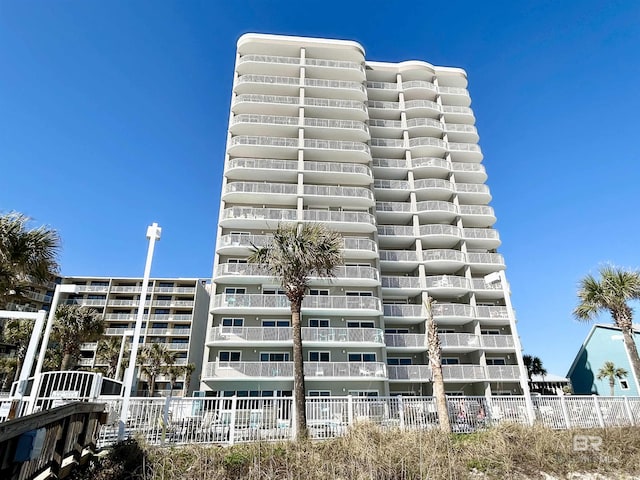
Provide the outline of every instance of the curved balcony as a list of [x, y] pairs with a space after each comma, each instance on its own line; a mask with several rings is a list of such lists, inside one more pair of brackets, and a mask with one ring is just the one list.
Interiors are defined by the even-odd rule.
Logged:
[[507, 380], [520, 381], [520, 368], [516, 365], [490, 365], [486, 367], [487, 377], [490, 380], [494, 380], [503, 381]]
[[402, 83], [405, 99], [409, 100], [416, 99], [424, 99], [435, 100], [437, 93], [437, 88], [432, 82], [421, 80], [410, 80]]
[[368, 145], [361, 142], [312, 139], [304, 139], [305, 159], [308, 160], [354, 161], [352, 162], [368, 163], [371, 159], [371, 153]]
[[[385, 321], [392, 321], [393, 323], [414, 324], [424, 322], [426, 314], [423, 305], [397, 304], [385, 304], [383, 307]], [[383, 283], [385, 278], [383, 277]]]
[[458, 210], [455, 204], [443, 201], [423, 201], [416, 203], [416, 211], [420, 219], [420, 224], [443, 223], [449, 223], [455, 219], [458, 213]]
[[437, 118], [441, 112], [441, 107], [436, 103], [429, 100], [409, 100], [404, 103], [404, 108], [408, 119], [419, 117], [426, 117]]
[[[438, 323], [438, 324], [449, 325], [458, 325], [467, 323], [475, 318], [475, 311], [472, 306], [465, 304], [454, 304], [436, 303], [432, 308], [433, 314]], [[458, 282], [461, 287], [463, 284], [468, 285], [467, 279], [462, 277], [448, 277], [449, 280], [453, 279], [467, 281], [465, 282]], [[435, 277], [427, 277], [427, 279], [433, 278]]]
[[230, 180], [253, 180], [259, 178], [265, 181], [286, 181], [294, 183], [297, 181], [298, 161], [296, 160], [266, 159], [262, 158], [232, 158], [228, 160], [225, 171], [225, 176]]
[[459, 207], [460, 215], [462, 219], [464, 227], [481, 227], [483, 228], [490, 227], [497, 221], [493, 210], [494, 209], [488, 206], [478, 205], [460, 205]]
[[372, 259], [377, 258], [378, 254], [377, 244], [372, 240], [367, 238], [351, 237], [346, 237], [343, 239], [344, 245], [343, 244], [344, 257], [352, 259]]
[[376, 179], [399, 179], [406, 178], [407, 170], [410, 168], [408, 160], [404, 159], [386, 158], [381, 158], [377, 157], [372, 159], [372, 164]]
[[396, 138], [402, 135], [404, 128], [402, 121], [398, 120], [380, 119], [372, 118], [369, 122], [369, 127], [373, 137], [394, 137]]
[[507, 307], [503, 306], [477, 306], [476, 309], [478, 319], [482, 325], [505, 325], [509, 323], [509, 315]]
[[470, 290], [470, 283], [468, 279], [464, 277], [448, 275], [440, 275], [436, 276], [426, 276], [426, 287], [433, 293], [437, 295], [450, 296], [460, 296], [466, 293]]
[[497, 253], [467, 253], [467, 260], [471, 268], [472, 274], [479, 274], [483, 275], [500, 270], [504, 270], [506, 267], [503, 256]]
[[304, 185], [303, 190], [305, 201], [305, 205], [312, 206], [316, 205], [329, 206], [343, 206], [347, 205], [354, 208], [370, 208], [374, 206], [375, 202], [373, 192], [367, 188], [361, 187], [343, 187], [315, 185]]
[[499, 247], [501, 243], [498, 231], [493, 229], [483, 228], [463, 228], [462, 233], [463, 237], [469, 248], [478, 249], [495, 249]]
[[315, 78], [340, 78], [353, 81], [361, 82], [365, 80], [366, 76], [364, 66], [359, 63], [347, 61], [332, 60], [311, 58], [306, 57], [303, 63], [308, 77]]
[[397, 180], [375, 179], [373, 186], [376, 193], [376, 198], [381, 201], [408, 201], [410, 194], [410, 185], [408, 181], [404, 180]]
[[467, 107], [471, 104], [471, 100], [467, 89], [463, 88], [453, 87], [441, 86], [437, 88], [443, 104], [457, 106]]
[[456, 183], [455, 188], [459, 201], [465, 204], [478, 204], [485, 205], [491, 201], [492, 197], [488, 186], [484, 184], [468, 183]]
[[464, 382], [479, 381], [485, 380], [486, 376], [485, 367], [478, 365], [443, 365], [442, 367], [443, 377], [445, 381], [460, 381]]
[[480, 183], [484, 183], [487, 179], [487, 175], [483, 164], [463, 162], [451, 162], [451, 169], [455, 176], [457, 182]]
[[234, 96], [231, 109], [234, 114], [269, 114], [288, 115], [295, 116], [298, 112], [299, 106], [301, 106], [301, 99], [297, 96], [266, 95], [260, 94], [243, 94]]
[[297, 95], [301, 86], [303, 86], [301, 78], [297, 77], [276, 76], [268, 75], [245, 74], [239, 76], [236, 80], [234, 87], [234, 93], [241, 94], [264, 93], [278, 95]]
[[427, 365], [388, 365], [387, 368], [388, 372], [389, 382], [430, 382], [432, 379], [432, 373], [430, 367]]
[[419, 277], [409, 276], [395, 276], [383, 275], [381, 279], [381, 283], [384, 295], [390, 296], [397, 295], [412, 296], [419, 294], [422, 290]]
[[274, 158], [293, 159], [297, 157], [297, 151], [300, 146], [299, 138], [262, 136], [251, 136], [240, 135], [231, 138], [227, 150], [228, 154], [237, 157], [260, 157], [266, 154]]
[[405, 141], [402, 139], [376, 138], [372, 138], [370, 144], [371, 144], [372, 154], [379, 157], [389, 156], [398, 158], [403, 156], [406, 149]]
[[[64, 302], [65, 304], [76, 305], [88, 306], [93, 307], [105, 306], [108, 301], [105, 299], [94, 299], [76, 298], [74, 299], [69, 299]], [[109, 305], [117, 305], [136, 306], [139, 304], [139, 300], [115, 300], [109, 299]], [[121, 304], [116, 302], [124, 302]]]
[[222, 198], [225, 202], [238, 203], [266, 204], [281, 205], [294, 205], [297, 197], [298, 184], [292, 183], [279, 183], [251, 182], [237, 181], [226, 184], [222, 193]]
[[472, 125], [462, 124], [445, 124], [444, 131], [447, 133], [448, 141], [452, 142], [473, 143], [477, 143], [479, 140], [479, 136], [476, 127]]
[[381, 267], [392, 267], [395, 272], [411, 272], [417, 268], [419, 264], [418, 254], [416, 251], [404, 250], [380, 250], [379, 254]]
[[412, 137], [439, 137], [443, 134], [444, 124], [439, 121], [440, 120], [429, 118], [418, 118], [414, 118], [407, 120], [406, 125], [409, 132]]
[[297, 210], [293, 209], [284, 209], [241, 207], [237, 207], [224, 208], [219, 225], [224, 228], [263, 229], [274, 229], [280, 222], [297, 221]]
[[233, 135], [250, 135], [258, 130], [262, 133], [278, 136], [293, 137], [297, 135], [298, 130], [301, 126], [299, 117], [288, 116], [249, 114], [238, 114], [231, 119], [229, 129]]
[[376, 229], [376, 221], [374, 216], [366, 212], [350, 211], [340, 211], [318, 210], [311, 209], [303, 211], [303, 221], [310, 222], [318, 222], [325, 223], [327, 227], [338, 232], [359, 233], [373, 233]]
[[[239, 294], [229, 295], [219, 294], [213, 296], [211, 307], [213, 313], [220, 314], [254, 313], [259, 314], [285, 314], [290, 312], [290, 303], [285, 295]], [[381, 307], [379, 298], [373, 297], [329, 296], [313, 296], [307, 295], [303, 301], [302, 310], [303, 314], [340, 315], [360, 316], [380, 314]]]
[[367, 125], [363, 122], [355, 120], [343, 120], [319, 118], [304, 118], [303, 123], [305, 130], [305, 136], [309, 136], [314, 138], [323, 139], [340, 138], [344, 140], [357, 141], [365, 142], [370, 139], [369, 131]]
[[227, 234], [220, 237], [216, 245], [216, 252], [220, 255], [239, 256], [248, 256], [254, 246], [257, 247], [262, 247], [267, 245], [273, 237], [268, 235]]
[[330, 284], [344, 286], [376, 286], [380, 284], [379, 272], [376, 268], [364, 266], [337, 266], [334, 271], [334, 277], [328, 278], [319, 277], [311, 279], [309, 285], [321, 285]]
[[369, 112], [371, 118], [384, 119], [398, 120], [400, 117], [400, 102], [389, 101], [367, 100], [367, 105]]
[[410, 202], [386, 202], [376, 201], [376, 218], [382, 223], [405, 223], [409, 222], [413, 214]]
[[297, 57], [291, 57], [264, 55], [247, 54], [242, 56], [237, 60], [236, 67], [236, 71], [240, 74], [245, 74], [249, 73], [258, 74], [267, 74], [276, 72], [282, 75], [291, 76], [299, 75], [301, 59]]
[[409, 138], [409, 146], [411, 150], [412, 156], [418, 157], [427, 156], [433, 156], [437, 157], [443, 155], [447, 149], [447, 143], [438, 138], [428, 137]]
[[344, 179], [344, 183], [356, 185], [367, 186], [371, 184], [373, 180], [373, 174], [371, 170], [367, 165], [356, 163], [330, 162], [325, 162], [305, 161], [303, 164], [305, 182], [316, 183], [314, 184], [336, 183]]
[[[504, 293], [502, 287], [501, 282], [497, 282], [489, 284], [482, 278], [473, 278], [472, 281], [474, 292], [477, 298], [481, 300], [493, 300], [500, 299], [504, 298]], [[486, 307], [476, 307], [481, 310], [485, 313], [487, 312]], [[496, 308], [502, 308], [501, 306]]]
[[463, 162], [478, 163], [482, 161], [483, 155], [480, 148], [477, 144], [449, 142], [448, 145], [448, 149], [450, 153], [452, 161], [459, 162]]
[[313, 97], [319, 97], [343, 99], [359, 100], [363, 101], [367, 99], [367, 91], [362, 83], [349, 81], [329, 79], [307, 78], [304, 81], [305, 91]]
[[462, 124], [475, 125], [475, 118], [472, 110], [468, 107], [460, 106], [443, 105], [442, 110], [446, 123], [458, 124]]
[[512, 351], [515, 347], [513, 337], [512, 335], [481, 335], [481, 344], [484, 349], [488, 351]]
[[456, 226], [450, 225], [432, 224], [430, 225], [421, 225], [419, 228], [419, 233], [422, 243], [423, 248], [428, 247], [452, 247], [459, 243], [461, 239], [461, 229]]
[[413, 171], [416, 179], [440, 177], [446, 176], [451, 170], [451, 163], [445, 159], [434, 157], [419, 157], [417, 158], [412, 158], [410, 167]]
[[416, 194], [416, 200], [419, 202], [429, 200], [449, 200], [452, 196], [454, 192], [454, 187], [449, 181], [435, 178], [427, 178], [427, 179], [414, 180], [414, 186]]
[[423, 250], [422, 253], [423, 262], [427, 272], [431, 271], [441, 273], [453, 273], [461, 268], [465, 265], [465, 254], [459, 250], [441, 249], [430, 249], [428, 250]]
[[214, 270], [214, 276], [217, 283], [229, 283], [248, 284], [271, 280], [272, 276], [259, 264], [245, 263], [224, 263], [216, 266]]
[[387, 82], [371, 81], [367, 81], [366, 83], [369, 99], [374, 100], [398, 100], [399, 94], [399, 85], [396, 83]]
[[480, 349], [481, 346], [480, 337], [477, 335], [465, 333], [448, 333], [444, 334], [439, 334], [442, 350], [448, 353], [465, 353]]
[[387, 248], [400, 247], [409, 248], [415, 240], [414, 228], [411, 226], [381, 225], [382, 226], [378, 226], [378, 242], [381, 248]]
[[310, 117], [350, 119], [363, 121], [368, 119], [368, 111], [366, 106], [363, 101], [322, 98], [316, 98], [307, 96], [301, 101], [305, 109], [305, 115]]

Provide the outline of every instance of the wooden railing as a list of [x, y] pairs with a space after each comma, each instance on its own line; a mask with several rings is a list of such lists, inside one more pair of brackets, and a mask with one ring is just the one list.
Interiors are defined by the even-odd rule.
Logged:
[[101, 424], [106, 422], [105, 405], [100, 403], [74, 402], [69, 404], [43, 411], [30, 415], [0, 423], [0, 478], [8, 480], [32, 479], [48, 471], [50, 476], [57, 478], [64, 478], [79, 464], [87, 460], [96, 444]]

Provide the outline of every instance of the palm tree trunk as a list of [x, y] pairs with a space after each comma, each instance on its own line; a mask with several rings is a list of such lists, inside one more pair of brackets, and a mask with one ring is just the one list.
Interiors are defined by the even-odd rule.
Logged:
[[610, 392], [610, 396], [612, 396], [612, 398], [615, 394], [614, 390], [615, 384], [615, 379], [612, 375], [609, 380]]
[[63, 371], [69, 370], [72, 362], [72, 356], [69, 352], [65, 352], [62, 360], [60, 369]]
[[308, 435], [306, 417], [306, 408], [304, 370], [301, 333], [301, 315], [300, 315], [302, 299], [291, 302], [292, 327], [293, 339], [293, 358], [294, 380], [294, 387], [293, 391], [295, 400], [296, 430], [296, 440], [302, 440], [307, 439]]
[[426, 308], [426, 333], [429, 359], [429, 363], [431, 367], [433, 392], [435, 398], [440, 428], [444, 432], [450, 433], [451, 429], [444, 386], [441, 359], [441, 346], [433, 316], [432, 307], [433, 299], [427, 296], [424, 303]]
[[150, 379], [149, 396], [152, 397], [154, 396], [155, 387], [155, 383], [156, 379], [155, 376], [151, 376]]
[[631, 368], [635, 382], [637, 387], [640, 388], [640, 358], [634, 339], [634, 334], [633, 330], [630, 326], [621, 328], [624, 344], [630, 360]]

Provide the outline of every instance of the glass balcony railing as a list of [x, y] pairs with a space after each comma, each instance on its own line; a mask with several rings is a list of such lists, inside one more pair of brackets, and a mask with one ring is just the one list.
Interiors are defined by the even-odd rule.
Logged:
[[377, 168], [384, 168], [405, 169], [409, 169], [409, 161], [405, 159], [380, 158], [379, 158], [373, 158], [372, 165]]
[[[381, 311], [380, 299], [375, 297], [335, 296], [331, 295], [325, 296], [317, 296], [307, 295], [303, 301], [303, 311], [308, 310], [338, 310], [353, 311], [353, 315], [363, 314], [360, 310], [375, 311]], [[286, 295], [239, 294], [229, 295], [221, 294], [213, 295], [212, 309], [226, 308], [285, 309], [290, 309], [290, 303]]]
[[462, 252], [457, 250], [443, 249], [431, 249], [427, 250], [422, 251], [423, 262], [444, 262], [465, 263], [465, 254]]
[[[438, 276], [426, 276], [426, 284], [427, 288], [459, 289], [470, 290], [471, 286], [469, 279], [462, 277], [450, 275], [442, 275]], [[434, 308], [434, 315], [436, 308], [442, 307], [437, 305]]]
[[494, 229], [482, 228], [462, 228], [464, 238], [470, 240], [499, 240], [499, 235], [498, 231]]
[[406, 191], [410, 190], [409, 186], [409, 182], [405, 180], [393, 180], [376, 179], [374, 182], [374, 189], [395, 190], [401, 190]]
[[322, 222], [358, 224], [366, 224], [375, 225], [375, 217], [367, 212], [343, 211], [334, 211], [309, 209], [303, 211], [303, 221]]
[[224, 194], [234, 193], [265, 194], [296, 195], [298, 186], [294, 184], [266, 183], [262, 182], [231, 182], [226, 184]]
[[407, 202], [376, 202], [376, 211], [380, 212], [408, 213], [411, 212], [411, 204]]
[[389, 381], [409, 381], [413, 382], [418, 381], [431, 381], [432, 377], [431, 368], [427, 365], [388, 365], [387, 368]]
[[224, 209], [222, 213], [222, 220], [235, 219], [262, 220], [287, 221], [293, 221], [297, 220], [297, 211], [294, 209], [278, 209], [266, 208], [238, 207], [237, 206]]
[[420, 289], [420, 277], [402, 276], [387, 276], [383, 275], [381, 281], [382, 288], [409, 289]]
[[414, 237], [414, 228], [411, 226], [404, 226], [386, 225], [378, 226], [378, 236], [385, 236]]
[[449, 181], [441, 179], [429, 178], [427, 179], [415, 180], [414, 185], [416, 189], [441, 189], [453, 191], [453, 186]]
[[418, 263], [418, 256], [417, 252], [413, 251], [399, 250], [380, 250], [379, 254], [381, 261], [394, 262], [413, 262]]
[[[405, 317], [418, 318], [424, 318], [425, 314], [424, 307], [421, 305], [397, 304], [384, 304], [384, 317], [397, 317], [401, 318]], [[386, 278], [390, 277], [383, 277], [383, 285]], [[403, 278], [401, 277], [394, 277], [397, 278]]]
[[424, 237], [431, 236], [442, 236], [457, 237], [461, 237], [461, 230], [458, 226], [435, 224], [430, 224], [428, 225], [421, 225], [419, 228], [419, 232], [420, 236]]
[[427, 100], [410, 100], [406, 101], [404, 106], [405, 110], [417, 109], [421, 109], [426, 108], [437, 112], [441, 112], [441, 106], [434, 102]]
[[425, 89], [433, 91], [437, 91], [437, 87], [432, 83], [427, 81], [421, 80], [413, 80], [411, 81], [407, 81], [402, 83], [402, 88], [405, 90], [413, 89], [417, 88], [421, 89]]
[[332, 186], [310, 185], [304, 185], [304, 195], [327, 197], [342, 197], [364, 199], [369, 200], [373, 205], [374, 198], [372, 190], [362, 187], [338, 187]]

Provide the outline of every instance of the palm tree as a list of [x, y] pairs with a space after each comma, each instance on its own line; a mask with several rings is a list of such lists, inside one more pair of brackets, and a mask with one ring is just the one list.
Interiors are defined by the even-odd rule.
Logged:
[[539, 357], [535, 356], [527, 355], [523, 355], [523, 362], [525, 366], [527, 373], [529, 381], [530, 383], [532, 380], [532, 375], [539, 375], [543, 376], [547, 374], [547, 370], [543, 366], [542, 362]]
[[[98, 343], [96, 351], [96, 358], [102, 363], [106, 363], [107, 367], [105, 373], [107, 377], [115, 379], [115, 374], [118, 368], [118, 362], [120, 358], [120, 351], [123, 339], [119, 337], [112, 336], [110, 337], [102, 338]], [[126, 356], [126, 350], [123, 355], [123, 364]]]
[[56, 259], [60, 246], [60, 239], [56, 231], [45, 226], [29, 229], [30, 218], [20, 213], [11, 212], [0, 216], [0, 309], [4, 309], [9, 301], [16, 299], [23, 299], [26, 291], [33, 285], [43, 285], [47, 282], [53, 280], [58, 270], [58, 264]]
[[436, 323], [434, 322], [432, 307], [435, 302], [431, 297], [427, 295], [424, 305], [426, 310], [426, 332], [425, 339], [427, 343], [429, 360], [429, 364], [431, 368], [433, 381], [433, 393], [436, 400], [436, 405], [438, 414], [439, 424], [442, 431], [449, 433], [451, 432], [451, 428], [444, 385], [441, 358], [441, 343], [438, 335]]
[[6, 324], [3, 333], [3, 339], [8, 343], [16, 347], [15, 360], [14, 382], [18, 379], [25, 357], [33, 328], [33, 322], [28, 320], [11, 319]]
[[273, 238], [266, 247], [255, 248], [248, 261], [262, 265], [270, 274], [279, 279], [289, 301], [292, 320], [293, 347], [294, 389], [296, 421], [296, 439], [306, 439], [308, 434], [306, 421], [304, 369], [301, 333], [301, 306], [308, 289], [310, 276], [332, 277], [336, 266], [342, 262], [341, 248], [344, 242], [338, 233], [328, 230], [323, 224], [280, 224], [274, 233]]
[[630, 360], [633, 377], [637, 384], [640, 377], [640, 359], [634, 338], [632, 310], [627, 301], [640, 299], [640, 272], [634, 271], [628, 271], [621, 268], [610, 266], [600, 268], [600, 280], [596, 279], [592, 275], [588, 275], [580, 281], [578, 295], [580, 302], [573, 313], [578, 320], [591, 321], [601, 312], [606, 310], [611, 314], [614, 324], [621, 330], [625, 347]]
[[185, 380], [183, 386], [183, 396], [187, 395], [189, 389], [189, 385], [193, 374], [197, 366], [193, 363], [188, 363], [183, 367], [184, 369]]
[[627, 377], [628, 373], [624, 368], [616, 368], [613, 362], [609, 361], [605, 361], [602, 368], [600, 368], [596, 377], [599, 380], [608, 379], [610, 388], [610, 396], [614, 396], [615, 379], [623, 379]]
[[104, 332], [104, 322], [100, 313], [93, 309], [78, 305], [71, 304], [58, 306], [52, 330], [52, 338], [57, 345], [62, 354], [62, 360], [60, 366], [60, 370], [69, 370], [73, 366], [73, 362], [77, 361], [80, 351], [81, 343], [97, 341], [101, 337]]
[[161, 374], [167, 373], [168, 367], [175, 362], [175, 353], [170, 352], [164, 344], [160, 343], [151, 343], [143, 348], [139, 357], [139, 364], [142, 366], [141, 371], [147, 378], [149, 383], [149, 396], [154, 396], [156, 379]]

